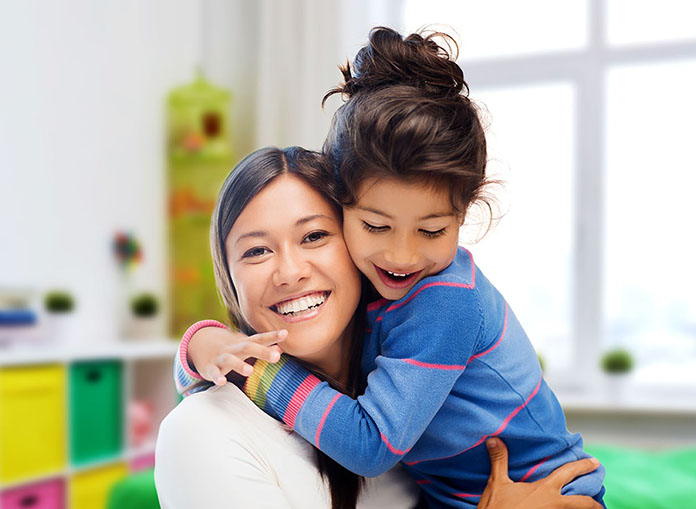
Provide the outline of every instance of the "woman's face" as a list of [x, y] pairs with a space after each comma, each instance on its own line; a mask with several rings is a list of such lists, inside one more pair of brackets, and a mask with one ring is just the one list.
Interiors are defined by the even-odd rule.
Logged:
[[344, 333], [354, 313], [360, 298], [360, 277], [348, 253], [343, 239], [340, 218], [323, 197], [298, 177], [287, 174], [278, 177], [249, 202], [234, 224], [227, 238], [225, 247], [231, 276], [236, 289], [241, 310], [248, 323], [258, 332], [286, 329], [289, 337], [279, 345], [285, 352], [320, 366], [329, 359], [340, 360], [347, 342]]

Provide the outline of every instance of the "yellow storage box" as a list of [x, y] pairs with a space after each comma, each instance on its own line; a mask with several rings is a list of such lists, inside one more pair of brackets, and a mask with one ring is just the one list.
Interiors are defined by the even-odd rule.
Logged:
[[105, 509], [107, 502], [109, 493], [112, 487], [119, 481], [128, 475], [128, 470], [125, 462], [89, 470], [75, 475], [70, 479], [69, 495], [70, 505], [70, 509]]
[[66, 465], [66, 375], [64, 367], [59, 365], [43, 365], [27, 367], [8, 367], [0, 369], [0, 483], [9, 483], [62, 471]]

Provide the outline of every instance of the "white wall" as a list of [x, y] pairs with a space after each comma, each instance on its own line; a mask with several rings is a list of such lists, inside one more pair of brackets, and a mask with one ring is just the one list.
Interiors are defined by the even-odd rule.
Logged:
[[135, 286], [166, 292], [166, 243], [164, 133], [164, 102], [168, 89], [191, 80], [199, 51], [200, 8], [197, 2], [163, 0], [94, 2], [89, 0], [63, 0], [59, 2], [43, 1], [2, 2], [0, 11], [0, 287], [32, 287], [39, 290], [62, 285], [76, 292], [81, 329], [86, 335], [114, 334], [115, 302], [118, 279], [109, 243], [116, 229], [132, 230], [143, 242], [145, 261], [135, 276]]

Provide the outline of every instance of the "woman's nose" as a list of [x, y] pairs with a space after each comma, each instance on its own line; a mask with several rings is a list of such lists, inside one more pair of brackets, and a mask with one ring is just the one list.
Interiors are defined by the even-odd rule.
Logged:
[[284, 253], [277, 257], [277, 263], [273, 275], [273, 284], [277, 286], [286, 285], [292, 285], [305, 279], [311, 275], [311, 265], [298, 253], [293, 251]]

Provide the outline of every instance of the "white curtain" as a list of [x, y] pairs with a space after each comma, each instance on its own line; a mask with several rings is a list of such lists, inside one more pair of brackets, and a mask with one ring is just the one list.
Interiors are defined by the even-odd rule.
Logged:
[[267, 145], [287, 146], [298, 145], [319, 150], [327, 132], [333, 112], [340, 105], [340, 98], [334, 96], [322, 111], [321, 100], [325, 93], [342, 81], [338, 66], [353, 57], [358, 49], [365, 44], [370, 27], [378, 25], [401, 26], [401, 0], [233, 0], [206, 0], [202, 5], [202, 22], [203, 30], [201, 48], [203, 67], [211, 79], [231, 88], [234, 96], [232, 117], [236, 151], [239, 157], [256, 148]]

